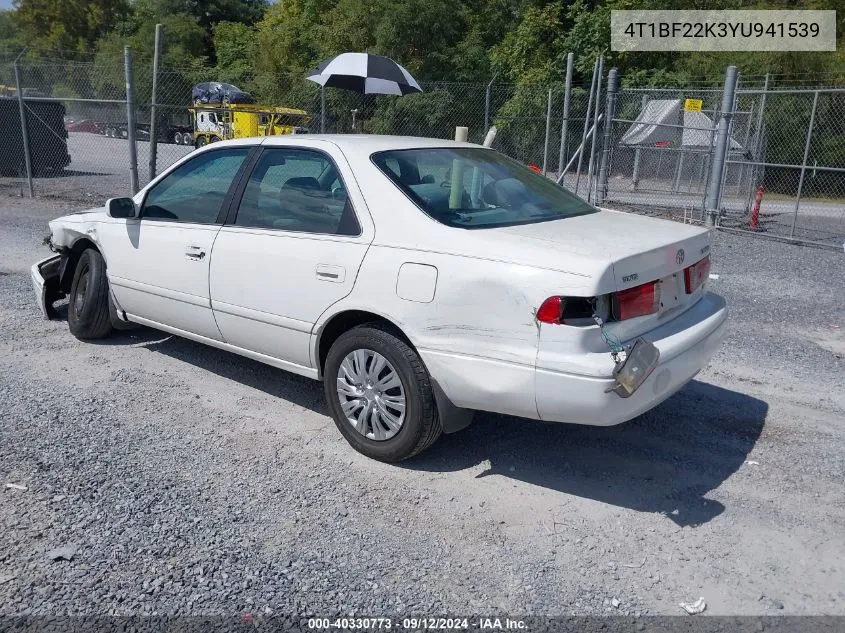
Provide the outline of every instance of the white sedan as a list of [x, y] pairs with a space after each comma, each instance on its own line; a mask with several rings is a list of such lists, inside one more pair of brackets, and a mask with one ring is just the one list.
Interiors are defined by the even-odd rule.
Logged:
[[45, 316], [56, 317], [54, 303], [67, 296], [69, 331], [79, 339], [98, 339], [131, 324], [145, 325], [236, 353], [323, 382], [328, 405], [339, 430], [355, 449], [378, 460], [399, 461], [423, 451], [441, 435], [465, 428], [476, 409], [542, 420], [592, 425], [615, 425], [649, 410], [680, 389], [702, 369], [723, 339], [727, 312], [724, 299], [706, 290], [710, 260], [708, 231], [696, 227], [592, 207], [556, 184], [497, 152], [473, 144], [420, 138], [349, 135], [251, 138], [213, 144], [187, 155], [132, 198], [110, 199], [105, 206], [50, 221], [50, 246], [57, 254], [32, 266], [32, 280]]

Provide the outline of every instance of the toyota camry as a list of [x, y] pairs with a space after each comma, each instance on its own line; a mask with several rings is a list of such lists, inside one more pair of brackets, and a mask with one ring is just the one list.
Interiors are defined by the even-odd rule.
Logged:
[[50, 221], [52, 255], [31, 267], [36, 297], [46, 318], [58, 317], [56, 303], [66, 299], [70, 334], [87, 341], [139, 323], [322, 381], [328, 406], [339, 431], [357, 451], [381, 461], [399, 461], [423, 451], [442, 434], [466, 428], [477, 409], [548, 421], [613, 426], [649, 410], [679, 390], [703, 368], [723, 338], [727, 313], [724, 300], [707, 289], [711, 245], [707, 229], [593, 207], [562, 187], [496, 151], [472, 144], [432, 139], [359, 135], [246, 138], [212, 144], [187, 155], [132, 197], [109, 199], [104, 206]]

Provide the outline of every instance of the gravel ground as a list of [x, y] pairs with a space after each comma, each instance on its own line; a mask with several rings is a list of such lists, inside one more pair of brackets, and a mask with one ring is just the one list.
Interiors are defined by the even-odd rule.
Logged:
[[71, 338], [65, 322], [41, 320], [31, 292], [27, 266], [47, 252], [39, 246], [47, 220], [68, 211], [59, 203], [0, 197], [0, 541], [0, 614], [232, 614], [240, 612], [307, 615], [356, 614], [683, 614], [677, 603], [705, 598], [708, 614], [845, 614], [845, 400], [840, 385], [845, 372], [844, 255], [721, 233], [714, 235], [714, 288], [728, 297], [732, 310], [730, 337], [709, 367], [688, 387], [652, 412], [621, 426], [602, 429], [540, 423], [482, 413], [468, 430], [441, 439], [430, 451], [400, 466], [383, 465], [352, 452], [328, 418], [319, 384], [228, 353], [148, 329], [122, 333], [96, 345]]

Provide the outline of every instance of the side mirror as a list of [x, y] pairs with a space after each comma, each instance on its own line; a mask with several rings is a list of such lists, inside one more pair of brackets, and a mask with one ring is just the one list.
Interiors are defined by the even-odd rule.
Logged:
[[134, 218], [137, 214], [137, 210], [134, 201], [130, 198], [112, 198], [107, 201], [106, 204], [108, 215], [113, 218]]

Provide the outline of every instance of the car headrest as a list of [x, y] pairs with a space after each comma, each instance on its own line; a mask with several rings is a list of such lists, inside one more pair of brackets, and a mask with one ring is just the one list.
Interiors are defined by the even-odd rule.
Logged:
[[525, 201], [527, 196], [527, 192], [524, 185], [518, 180], [514, 178], [507, 178], [492, 182], [485, 186], [482, 193], [483, 198], [486, 203], [499, 207], [517, 207], [522, 205]]
[[293, 177], [286, 180], [281, 189], [290, 189], [313, 190], [321, 189], [317, 179], [313, 177]]

